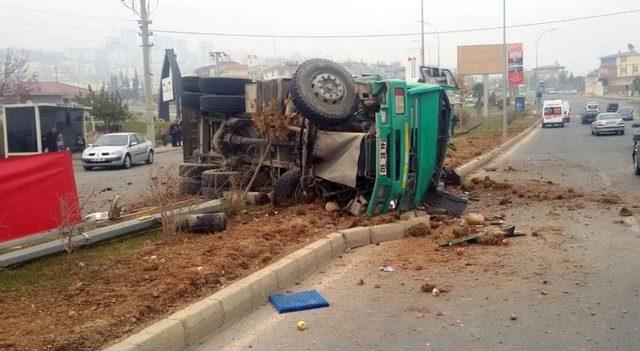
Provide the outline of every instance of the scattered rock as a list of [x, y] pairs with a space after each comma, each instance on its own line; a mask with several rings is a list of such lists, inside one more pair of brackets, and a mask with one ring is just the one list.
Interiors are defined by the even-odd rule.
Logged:
[[464, 255], [465, 251], [466, 250], [462, 247], [458, 247], [455, 249], [455, 253], [460, 256]]
[[513, 313], [512, 313], [510, 317], [511, 320], [517, 320], [517, 315]]
[[418, 271], [423, 269], [424, 268], [420, 265], [416, 265], [418, 266], [415, 266], [414, 270]]
[[436, 314], [436, 316], [443, 316], [444, 314], [440, 311], [439, 310]]
[[428, 235], [431, 234], [431, 230], [430, 226], [429, 226], [424, 223], [418, 223], [408, 228], [407, 233], [409, 236], [416, 237], [423, 237]]
[[542, 290], [539, 292], [543, 295], [548, 295], [548, 292], [544, 290]]
[[376, 289], [382, 288], [381, 287], [381, 285], [377, 283], [372, 286]]
[[440, 290], [437, 288], [433, 288], [432, 293], [433, 296], [439, 296], [440, 294]]
[[338, 204], [334, 202], [327, 202], [325, 205], [325, 210], [328, 212], [336, 212], [340, 210], [340, 208]]
[[427, 282], [421, 286], [421, 291], [427, 293], [429, 293], [433, 291], [436, 287], [434, 284], [430, 283]]
[[362, 278], [360, 278], [357, 283], [357, 285], [364, 285], [364, 279]]
[[484, 225], [485, 223], [485, 218], [483, 215], [476, 213], [469, 213], [464, 218], [466, 223], [470, 225]]
[[619, 215], [627, 217], [627, 216], [631, 216], [634, 214], [626, 207], [621, 207], [620, 212], [619, 210]]

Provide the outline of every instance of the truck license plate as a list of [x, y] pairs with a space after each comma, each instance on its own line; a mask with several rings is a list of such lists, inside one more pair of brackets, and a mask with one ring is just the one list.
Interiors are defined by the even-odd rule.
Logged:
[[96, 161], [99, 162], [104, 162], [105, 160], [105, 158], [97, 158]]
[[387, 174], [387, 140], [381, 140], [380, 143], [379, 167], [379, 174], [382, 175], [386, 176]]

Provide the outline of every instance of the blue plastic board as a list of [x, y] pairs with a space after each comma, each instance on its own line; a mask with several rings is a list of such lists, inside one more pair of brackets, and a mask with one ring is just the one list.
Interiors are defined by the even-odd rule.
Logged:
[[269, 300], [277, 311], [280, 313], [284, 313], [305, 310], [325, 307], [329, 307], [329, 302], [315, 290], [310, 290], [288, 294], [274, 294], [269, 296]]

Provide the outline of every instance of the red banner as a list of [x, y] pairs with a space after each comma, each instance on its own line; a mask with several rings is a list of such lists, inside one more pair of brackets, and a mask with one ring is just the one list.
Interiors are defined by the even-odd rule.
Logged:
[[508, 81], [510, 86], [523, 85], [524, 83], [523, 52], [523, 47], [521, 42], [516, 44], [508, 44]]
[[79, 222], [80, 218], [78, 198], [70, 151], [49, 153], [33, 156], [0, 159], [0, 242], [6, 241], [57, 228], [61, 226]]

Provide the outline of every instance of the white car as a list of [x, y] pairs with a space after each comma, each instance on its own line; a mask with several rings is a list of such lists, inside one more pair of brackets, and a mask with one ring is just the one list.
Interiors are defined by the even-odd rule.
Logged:
[[132, 164], [143, 162], [150, 165], [154, 160], [154, 152], [152, 144], [143, 135], [136, 133], [114, 133], [102, 135], [98, 138], [94, 144], [89, 144], [82, 154], [82, 160], [84, 169], [89, 171], [97, 167], [121, 167], [126, 169], [130, 168]]

